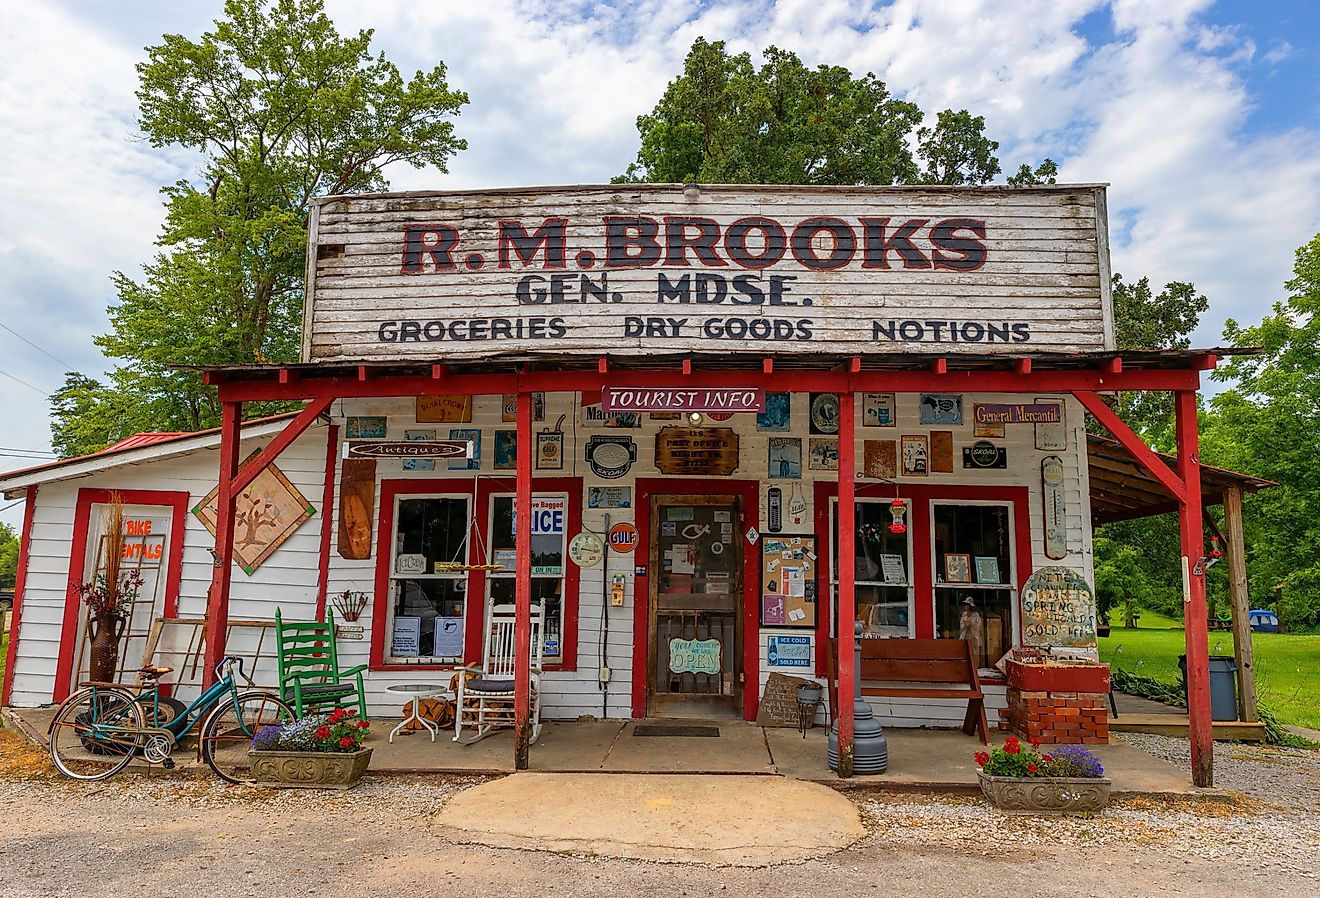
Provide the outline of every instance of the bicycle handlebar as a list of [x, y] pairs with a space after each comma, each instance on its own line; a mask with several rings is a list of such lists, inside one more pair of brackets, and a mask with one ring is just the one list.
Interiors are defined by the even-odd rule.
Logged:
[[249, 686], [255, 686], [254, 681], [245, 673], [243, 659], [238, 656], [225, 656], [218, 663], [214, 672], [217, 679], [221, 679], [224, 675], [223, 671], [227, 667], [237, 667], [239, 677], [243, 679]]

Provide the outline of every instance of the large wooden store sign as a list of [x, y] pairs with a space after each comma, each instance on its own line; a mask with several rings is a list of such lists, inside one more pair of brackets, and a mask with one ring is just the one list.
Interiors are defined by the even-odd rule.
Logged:
[[1113, 348], [1108, 321], [1108, 250], [1103, 188], [905, 188], [681, 187], [673, 185], [612, 186], [327, 198], [313, 207], [310, 250], [315, 262], [306, 314], [303, 360], [391, 360], [612, 353], [644, 356], [685, 350], [756, 354], [911, 351], [970, 352], [1074, 351]]

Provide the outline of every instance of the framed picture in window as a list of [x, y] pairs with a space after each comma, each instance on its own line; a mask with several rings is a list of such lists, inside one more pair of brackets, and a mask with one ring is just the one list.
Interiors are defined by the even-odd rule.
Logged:
[[975, 568], [976, 582], [980, 584], [997, 584], [1001, 583], [998, 559], [992, 556], [975, 556]]
[[971, 583], [971, 560], [972, 556], [968, 553], [947, 553], [943, 556], [944, 564], [944, 578], [947, 583]]

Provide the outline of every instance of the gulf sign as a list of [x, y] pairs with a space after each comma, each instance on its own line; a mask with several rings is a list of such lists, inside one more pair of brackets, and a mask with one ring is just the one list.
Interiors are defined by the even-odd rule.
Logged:
[[630, 522], [621, 522], [611, 527], [607, 540], [609, 545], [615, 552], [628, 553], [635, 551], [639, 541], [639, 534], [637, 528]]

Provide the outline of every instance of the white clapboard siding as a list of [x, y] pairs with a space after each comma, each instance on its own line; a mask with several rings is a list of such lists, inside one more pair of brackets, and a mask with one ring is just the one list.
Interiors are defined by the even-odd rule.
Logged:
[[[27, 577], [25, 583], [11, 703], [18, 708], [36, 706], [52, 702], [66, 599], [72, 527], [79, 489], [187, 491], [189, 497], [179, 594], [179, 615], [187, 618], [205, 615], [207, 593], [211, 582], [213, 537], [190, 511], [217, 485], [219, 453], [213, 449], [199, 449], [188, 453], [145, 463], [116, 465], [86, 477], [42, 483], [38, 492]], [[318, 512], [303, 523], [250, 577], [234, 566], [230, 617], [271, 620], [277, 605], [308, 616], [315, 610], [327, 428], [320, 424], [310, 428], [282, 453], [275, 464]], [[242, 440], [242, 458], [270, 442], [269, 437]], [[258, 682], [273, 683], [276, 677], [270, 664], [257, 671]], [[196, 689], [185, 686], [178, 691], [183, 699], [195, 697]], [[273, 650], [268, 636], [266, 652]]]
[[[706, 317], [808, 319], [812, 324], [811, 338], [776, 342], [776, 353], [943, 351], [948, 352], [1097, 351], [1113, 346], [1109, 312], [1107, 226], [1103, 187], [1087, 185], [1027, 189], [973, 188], [704, 187], [690, 200], [678, 185], [602, 186], [324, 198], [313, 209], [303, 360], [475, 359], [500, 354], [598, 355], [601, 351], [643, 356], [680, 350], [734, 351], [747, 349], [747, 341], [709, 332], [700, 325]], [[753, 216], [774, 219], [789, 236], [803, 221], [824, 216], [847, 224], [854, 248], [848, 261], [831, 270], [812, 269], [795, 259], [791, 244], [781, 260], [754, 272], [732, 262], [722, 235], [737, 220]], [[663, 257], [654, 264], [608, 267], [605, 219], [609, 216], [648, 218], [660, 223], [659, 241], [664, 244], [665, 217], [697, 217], [715, 222], [722, 237], [713, 248], [721, 264], [703, 262], [689, 249], [682, 263]], [[953, 320], [981, 325], [1027, 324], [1027, 339], [950, 341], [931, 333], [886, 339], [873, 333], [871, 320], [888, 316], [921, 320]], [[531, 234], [547, 219], [564, 219], [565, 267], [550, 270], [543, 251], [527, 264], [506, 248], [507, 262], [500, 263], [500, 222], [517, 221]], [[935, 268], [931, 227], [951, 218], [985, 223], [978, 268], [969, 271]], [[922, 222], [910, 240], [924, 258], [910, 269], [895, 249], [888, 252], [888, 267], [864, 268], [864, 219], [889, 218], [890, 234], [908, 220]], [[439, 324], [496, 318], [526, 323], [549, 316], [564, 332], [547, 339], [532, 335], [460, 340], [436, 337]], [[424, 252], [419, 269], [404, 273], [406, 228], [429, 225], [457, 228], [452, 269], [440, 271]], [[626, 319], [656, 315], [696, 315], [683, 332], [669, 339], [630, 336]], [[764, 291], [773, 275], [791, 278], [781, 304], [741, 304], [731, 279], [743, 274]], [[564, 302], [517, 300], [518, 283], [527, 276], [532, 289], [548, 288], [551, 275], [565, 280]], [[698, 283], [709, 275], [721, 278], [729, 291], [721, 302], [698, 303]], [[690, 274], [691, 303], [658, 294], [661, 274], [673, 283]], [[394, 341], [391, 328], [401, 322], [433, 325], [424, 340]], [[809, 251], [821, 260], [836, 252], [834, 236], [816, 232]], [[941, 254], [956, 263], [964, 251], [951, 249]], [[590, 293], [595, 287], [607, 292], [608, 303]]]

